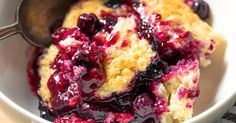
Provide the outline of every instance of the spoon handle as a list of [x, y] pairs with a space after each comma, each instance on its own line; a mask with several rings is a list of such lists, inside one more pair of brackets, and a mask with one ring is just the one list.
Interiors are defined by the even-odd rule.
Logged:
[[17, 21], [16, 23], [6, 26], [0, 28], [0, 41], [8, 37], [20, 32]]

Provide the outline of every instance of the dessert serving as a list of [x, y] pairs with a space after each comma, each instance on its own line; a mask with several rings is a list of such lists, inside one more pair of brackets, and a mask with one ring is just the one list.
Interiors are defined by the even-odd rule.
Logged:
[[64, 19], [61, 27], [56, 27], [52, 28], [52, 33], [53, 44], [47, 49], [38, 50], [32, 61], [30, 61], [28, 71], [29, 81], [32, 85], [32, 89], [40, 99], [39, 108], [42, 117], [56, 123], [166, 123], [177, 123], [185, 121], [191, 118], [193, 113], [193, 105], [200, 92], [199, 87], [199, 79], [200, 75], [199, 66], [207, 67], [210, 63], [208, 57], [223, 40], [221, 36], [213, 31], [213, 30], [204, 20], [209, 17], [209, 7], [207, 3], [201, 0], [134, 0], [111, 0], [107, 1], [93, 0], [77, 0], [71, 7]]

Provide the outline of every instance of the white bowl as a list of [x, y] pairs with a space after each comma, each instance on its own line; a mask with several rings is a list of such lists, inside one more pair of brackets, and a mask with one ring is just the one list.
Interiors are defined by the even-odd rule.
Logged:
[[[227, 43], [221, 45], [212, 56], [212, 64], [207, 68], [201, 68], [201, 94], [196, 103], [195, 108], [195, 114], [193, 118], [185, 123], [209, 123], [213, 122], [223, 114], [234, 102], [236, 98], [236, 82], [234, 82], [236, 79], [236, 60], [235, 56], [236, 50], [235, 51], [236, 43], [236, 34], [235, 30], [236, 26], [236, 15], [233, 13], [236, 12], [236, 1], [230, 0], [213, 0], [207, 2], [210, 3], [213, 18], [212, 25], [216, 31], [221, 33], [227, 41]], [[16, 35], [9, 38], [0, 43], [0, 99], [1, 99], [12, 107], [17, 111], [32, 119], [32, 121], [39, 122], [47, 122], [47, 121], [39, 117], [38, 105], [38, 101], [36, 97], [31, 93], [27, 80], [26, 69], [27, 63], [32, 52], [33, 47], [28, 44], [22, 39], [20, 35]], [[17, 4], [17, 0], [0, 0], [0, 27], [14, 22], [14, 11]]]

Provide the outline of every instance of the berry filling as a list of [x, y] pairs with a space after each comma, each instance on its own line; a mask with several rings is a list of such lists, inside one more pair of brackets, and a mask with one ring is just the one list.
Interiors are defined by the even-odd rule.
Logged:
[[[80, 102], [81, 96], [89, 96], [93, 95], [94, 91], [102, 85], [105, 77], [102, 65], [103, 59], [103, 54], [101, 49], [94, 44], [96, 43], [91, 42], [87, 36], [80, 32], [80, 29], [74, 28], [70, 29], [64, 29], [62, 28], [53, 36], [60, 50], [58, 54], [55, 59], [53, 64], [51, 64], [51, 68], [55, 71], [53, 75], [50, 78], [48, 82], [48, 88], [50, 89], [52, 96], [52, 100], [51, 98], [53, 110], [60, 112], [65, 110], [67, 111], [76, 107]], [[68, 39], [75, 43], [73, 43], [68, 45], [64, 44]], [[63, 32], [62, 30], [67, 30]]]
[[86, 13], [81, 15], [80, 15], [77, 22], [77, 25], [81, 32], [82, 32], [87, 35], [92, 35], [97, 32], [100, 28], [101, 25], [100, 24], [98, 19], [96, 15], [92, 13]]

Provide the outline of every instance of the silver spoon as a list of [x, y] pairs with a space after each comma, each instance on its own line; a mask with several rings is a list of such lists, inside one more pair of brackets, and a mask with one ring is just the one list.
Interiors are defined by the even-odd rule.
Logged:
[[51, 25], [55, 20], [59, 18], [63, 18], [66, 12], [71, 4], [74, 0], [21, 0], [18, 5], [16, 13], [16, 22], [13, 24], [0, 28], [0, 41], [8, 37], [18, 33], [22, 35], [28, 42], [38, 47], [47, 47], [52, 43], [49, 29]]

